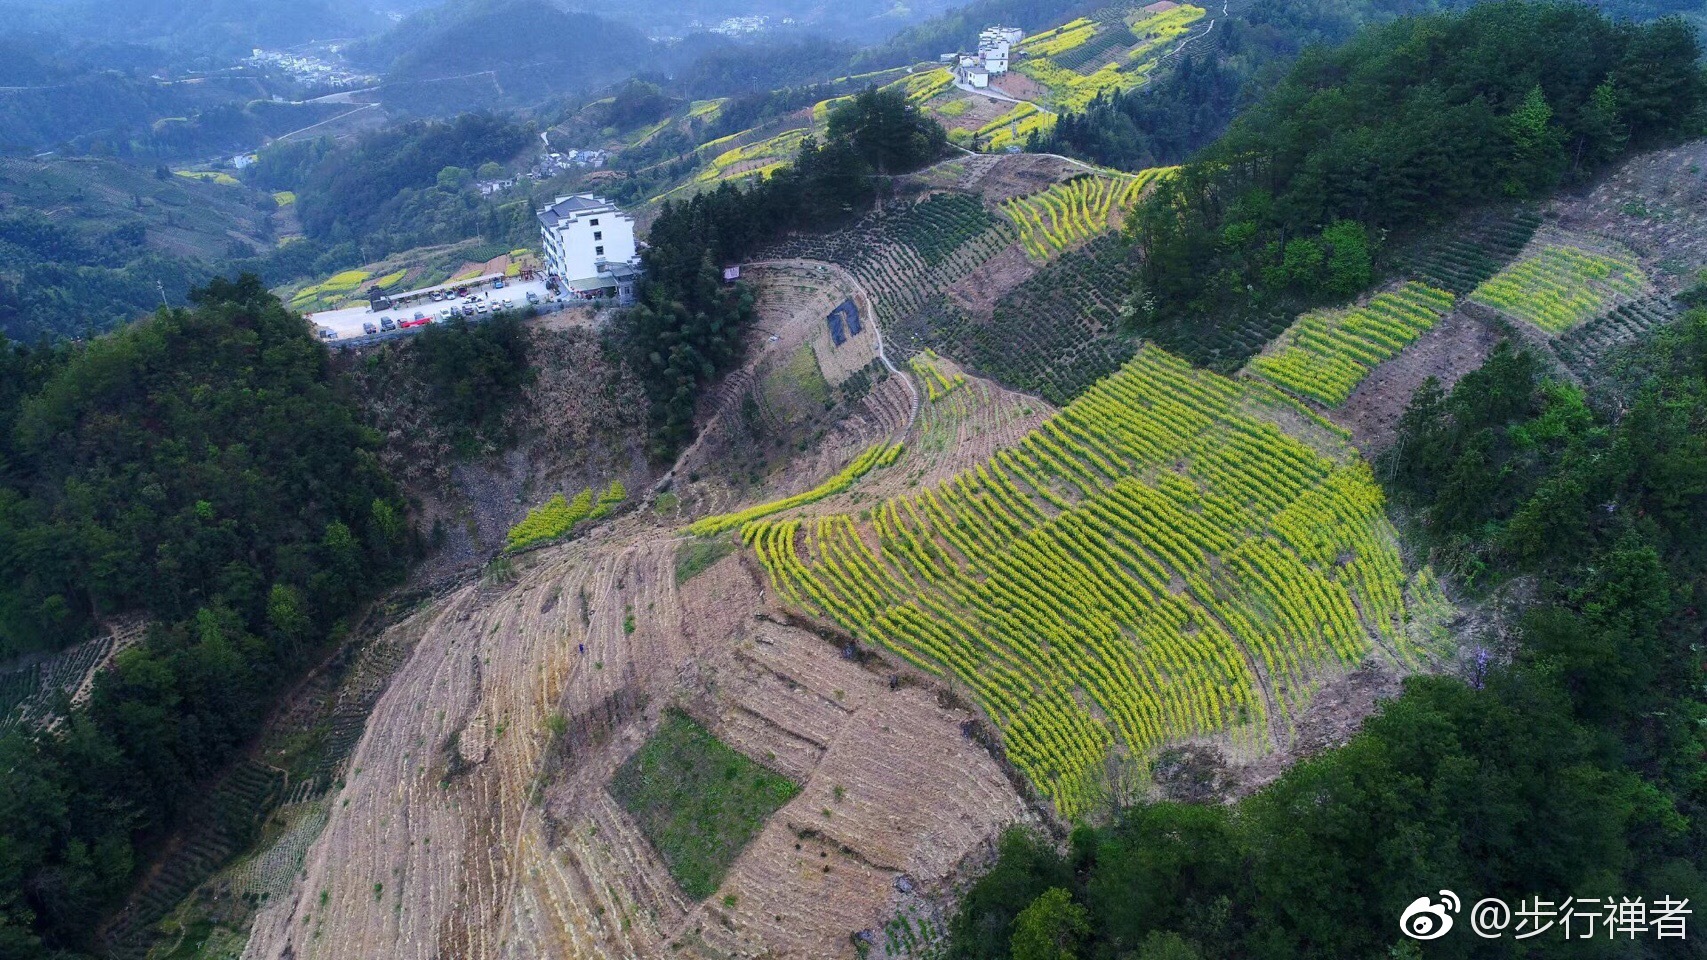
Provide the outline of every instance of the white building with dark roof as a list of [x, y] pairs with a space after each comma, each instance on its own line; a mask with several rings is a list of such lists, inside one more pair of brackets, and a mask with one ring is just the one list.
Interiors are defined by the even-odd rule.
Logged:
[[957, 83], [978, 88], [986, 87], [992, 78], [1004, 76], [1010, 70], [1011, 51], [1024, 37], [1023, 31], [1017, 28], [998, 26], [993, 26], [981, 31], [976, 52], [944, 55], [944, 61], [956, 63], [955, 76]]
[[583, 294], [610, 288], [626, 302], [631, 299], [637, 254], [633, 220], [612, 203], [592, 193], [560, 197], [538, 213], [547, 270], [570, 288]]

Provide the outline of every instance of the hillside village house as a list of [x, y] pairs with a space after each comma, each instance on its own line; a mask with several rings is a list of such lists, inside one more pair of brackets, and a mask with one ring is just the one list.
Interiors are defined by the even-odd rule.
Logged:
[[945, 54], [942, 61], [955, 63], [956, 81], [977, 88], [987, 87], [991, 78], [1005, 75], [1009, 69], [1011, 48], [1024, 38], [1023, 31], [1014, 27], [993, 26], [982, 31], [976, 53]]
[[633, 220], [612, 203], [592, 193], [560, 197], [538, 213], [547, 268], [571, 293], [589, 297], [615, 296], [624, 304], [633, 302], [638, 265]]

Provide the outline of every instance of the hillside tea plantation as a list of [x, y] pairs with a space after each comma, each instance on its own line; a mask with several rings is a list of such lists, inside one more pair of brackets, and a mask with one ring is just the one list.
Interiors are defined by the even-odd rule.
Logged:
[[999, 299], [988, 321], [977, 321], [945, 295], [934, 296], [901, 320], [885, 328], [886, 341], [910, 347], [931, 347], [985, 376], [1022, 391], [1039, 394], [1053, 404], [1065, 404], [1095, 382], [1120, 368], [1133, 354], [1136, 341], [1121, 329], [1120, 309], [1135, 268], [1128, 250], [1114, 233], [1106, 233], [1047, 262], [1036, 273]]
[[886, 236], [912, 247], [927, 266], [933, 267], [943, 263], [958, 248], [997, 223], [997, 219], [985, 209], [977, 197], [962, 193], [939, 193], [886, 218], [883, 225]]
[[1467, 294], [1500, 270], [1525, 247], [1540, 225], [1541, 216], [1532, 209], [1520, 208], [1496, 215], [1484, 215], [1477, 221], [1455, 224], [1449, 229], [1433, 233], [1397, 251], [1393, 257], [1394, 264], [1402, 274], [1457, 295]]
[[1646, 279], [1633, 258], [1624, 254], [1598, 253], [1567, 245], [1545, 247], [1539, 252], [1516, 262], [1477, 287], [1470, 295], [1471, 300], [1530, 324], [1555, 336], [1607, 311], [1612, 305], [1640, 296], [1646, 287]]
[[1396, 290], [1375, 296], [1364, 306], [1345, 311], [1318, 311], [1303, 315], [1277, 342], [1275, 350], [1254, 359], [1249, 367], [1254, 373], [1295, 394], [1333, 407], [1342, 403], [1373, 367], [1391, 358], [1433, 326], [1454, 304], [1451, 294], [1412, 281]]
[[1116, 50], [1130, 47], [1138, 43], [1138, 37], [1125, 24], [1113, 24], [1098, 32], [1095, 36], [1072, 47], [1050, 56], [1051, 63], [1061, 68], [1076, 71], [1107, 55]]
[[1013, 447], [947, 481], [853, 515], [749, 521], [741, 529], [783, 600], [966, 690], [996, 723], [1010, 760], [1070, 819], [1093, 808], [1109, 751], [1140, 757], [1183, 737], [1220, 734], [1257, 749], [1288, 723], [1324, 676], [1357, 663], [1379, 642], [1402, 660], [1418, 655], [1406, 633], [1405, 577], [1379, 489], [1362, 461], [1336, 462], [1277, 429], [1259, 411], [1288, 401], [1270, 388], [1198, 370], [1150, 345]]

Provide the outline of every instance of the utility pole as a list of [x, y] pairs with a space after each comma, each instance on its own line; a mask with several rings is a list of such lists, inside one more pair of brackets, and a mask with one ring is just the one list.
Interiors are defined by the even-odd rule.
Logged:
[[157, 291], [158, 291], [161, 299], [163, 308], [169, 309], [169, 304], [161, 281], [157, 278], [156, 283]]

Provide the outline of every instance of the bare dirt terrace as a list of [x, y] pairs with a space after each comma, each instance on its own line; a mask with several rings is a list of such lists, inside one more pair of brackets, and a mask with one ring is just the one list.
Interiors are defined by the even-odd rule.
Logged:
[[[952, 887], [966, 862], [985, 858], [1002, 827], [1035, 819], [1000, 763], [967, 730], [975, 715], [881, 660], [847, 660], [838, 641], [789, 622], [750, 558], [739, 552], [678, 574], [682, 538], [671, 519], [638, 509], [580, 541], [518, 557], [513, 577], [466, 585], [394, 629], [412, 648], [377, 706], [290, 891], [262, 907], [245, 958], [461, 957], [853, 956], [855, 931], [883, 929], [899, 905]], [[799, 794], [770, 818], [703, 902], [686, 898], [656, 849], [609, 791], [611, 777], [674, 708], [686, 712], [731, 747], [799, 784]], [[814, 362], [823, 313], [850, 292], [839, 277], [783, 274], [765, 283], [755, 362], [722, 398], [725, 415], [713, 420], [702, 480], [682, 483], [682, 495], [731, 499], [742, 486], [713, 473], [750, 428], [740, 412], [757, 389], [777, 404], [804, 350], [825, 389], [842, 390], [872, 365]], [[837, 454], [905, 424], [906, 390], [890, 376], [866, 386], [788, 468], [762, 481], [764, 492], [810, 486], [841, 467]], [[1000, 395], [964, 388], [967, 398], [936, 432], [994, 439], [1024, 419]], [[957, 443], [943, 442], [932, 461], [955, 461]]]
[[1458, 309], [1358, 385], [1333, 417], [1352, 432], [1352, 439], [1359, 449], [1372, 456], [1388, 447], [1395, 436], [1399, 422], [1416, 391], [1431, 377], [1447, 391], [1465, 374], [1480, 367], [1502, 336], [1498, 327], [1480, 315]]

